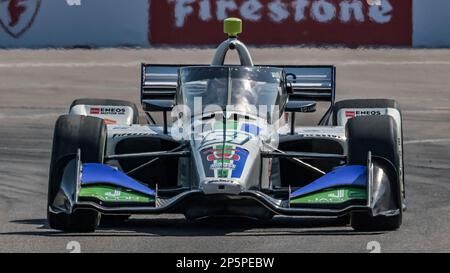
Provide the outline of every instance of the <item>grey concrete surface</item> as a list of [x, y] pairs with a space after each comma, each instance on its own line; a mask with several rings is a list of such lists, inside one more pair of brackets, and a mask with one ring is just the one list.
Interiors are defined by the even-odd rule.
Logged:
[[338, 71], [338, 100], [349, 98], [393, 98], [399, 101], [403, 110], [404, 120], [406, 186], [409, 207], [400, 230], [386, 233], [358, 233], [331, 220], [276, 217], [273, 222], [263, 226], [250, 222], [234, 221], [217, 221], [195, 224], [186, 222], [182, 216], [137, 217], [121, 227], [103, 228], [92, 234], [64, 234], [48, 229], [45, 211], [49, 160], [54, 122], [59, 115], [65, 113], [72, 100], [81, 97], [105, 97], [131, 100], [137, 102], [139, 97], [139, 62], [168, 63], [208, 63], [213, 53], [212, 49], [173, 49], [129, 50], [111, 49], [87, 51], [81, 50], [58, 51], [52, 50], [10, 50], [0, 51], [0, 252], [69, 252], [66, 248], [68, 241], [79, 241], [83, 252], [369, 252], [366, 248], [369, 241], [379, 241], [382, 252], [450, 252], [450, 50], [417, 50], [387, 49], [367, 50], [287, 48], [252, 48], [256, 64], [336, 64]]

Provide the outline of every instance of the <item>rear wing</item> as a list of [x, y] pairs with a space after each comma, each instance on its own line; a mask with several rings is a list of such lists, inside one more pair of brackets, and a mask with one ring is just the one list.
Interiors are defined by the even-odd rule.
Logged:
[[165, 104], [175, 104], [175, 98], [178, 82], [178, 69], [181, 65], [163, 65], [141, 64], [141, 103], [144, 111], [157, 111], [152, 105]]
[[283, 68], [286, 74], [287, 83], [292, 87], [292, 94], [290, 94], [290, 100], [313, 101], [328, 101], [334, 103], [335, 98], [336, 68], [333, 66], [276, 66]]
[[[322, 101], [331, 103], [330, 109], [334, 105], [335, 99], [336, 68], [333, 66], [269, 66], [274, 67], [283, 68], [286, 74], [287, 83], [291, 88], [292, 92], [289, 99], [297, 101]], [[174, 103], [178, 82], [178, 68], [186, 66], [199, 66], [197, 65], [164, 65], [142, 64], [141, 93], [141, 101], [144, 111], [158, 111], [158, 105], [163, 105], [167, 106]], [[328, 110], [326, 115], [330, 114]]]
[[[285, 70], [287, 83], [291, 90], [289, 97], [289, 101], [294, 103], [313, 102], [314, 108], [315, 110], [315, 102], [328, 102], [330, 103], [329, 107], [318, 123], [319, 126], [324, 126], [329, 124], [332, 114], [335, 102], [336, 88], [336, 66], [280, 66]], [[294, 134], [296, 121], [295, 122], [296, 113], [294, 112], [291, 119], [291, 133]]]

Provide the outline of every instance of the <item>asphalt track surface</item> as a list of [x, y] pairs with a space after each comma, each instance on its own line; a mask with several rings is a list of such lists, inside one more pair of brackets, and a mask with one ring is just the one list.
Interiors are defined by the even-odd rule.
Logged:
[[349, 98], [393, 98], [399, 101], [403, 110], [404, 122], [406, 185], [409, 207], [400, 230], [386, 233], [358, 233], [334, 220], [276, 217], [270, 224], [262, 225], [237, 219], [189, 223], [181, 216], [138, 217], [119, 227], [102, 228], [92, 234], [65, 234], [49, 229], [46, 222], [46, 197], [49, 161], [54, 123], [58, 116], [66, 112], [72, 100], [81, 97], [104, 97], [139, 101], [139, 63], [208, 63], [213, 53], [212, 49], [92, 50], [0, 50], [0, 252], [69, 252], [66, 248], [69, 241], [79, 241], [82, 252], [320, 252], [367, 252], [367, 244], [372, 241], [380, 242], [382, 252], [450, 252], [450, 50], [426, 50], [380, 49], [374, 50], [275, 48], [251, 50], [256, 63], [265, 64], [336, 64], [338, 71], [337, 100]]

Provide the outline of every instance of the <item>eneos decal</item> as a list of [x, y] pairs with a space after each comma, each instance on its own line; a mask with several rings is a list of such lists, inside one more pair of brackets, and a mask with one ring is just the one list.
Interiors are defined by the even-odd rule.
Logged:
[[361, 110], [346, 110], [345, 113], [345, 117], [348, 119], [354, 118], [358, 116], [379, 116], [383, 115], [383, 114], [382, 110], [374, 109], [365, 109]]
[[102, 107], [91, 107], [90, 110], [90, 114], [93, 115], [125, 115], [126, 113], [126, 109], [124, 108]]

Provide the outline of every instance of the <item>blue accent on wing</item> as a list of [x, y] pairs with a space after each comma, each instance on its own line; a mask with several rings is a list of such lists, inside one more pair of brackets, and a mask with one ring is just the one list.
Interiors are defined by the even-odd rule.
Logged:
[[241, 131], [243, 131], [251, 134], [255, 136], [258, 136], [260, 134], [261, 130], [261, 128], [260, 128], [254, 124], [250, 124], [244, 123], [246, 124], [242, 124]]
[[115, 169], [110, 166], [101, 164], [95, 164], [83, 164], [81, 181], [82, 185], [105, 184], [109, 184], [133, 190], [151, 196], [155, 196], [155, 191], [149, 188], [143, 184], [135, 180], [124, 173]]
[[365, 166], [351, 165], [353, 166], [345, 166], [338, 168], [331, 172], [326, 174], [315, 181], [300, 189], [296, 191], [291, 194], [291, 198], [296, 198], [302, 196], [325, 189], [330, 188], [341, 186], [346, 186], [365, 187], [367, 184], [367, 167]]
[[237, 147], [235, 150], [235, 154], [239, 155], [239, 160], [233, 162], [234, 165], [236, 166], [232, 173], [231, 179], [232, 178], [241, 178], [245, 165], [247, 161], [248, 156], [249, 152], [241, 148]]

